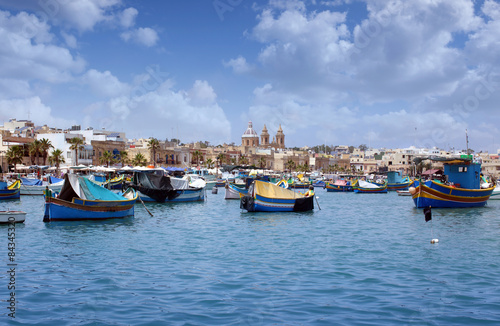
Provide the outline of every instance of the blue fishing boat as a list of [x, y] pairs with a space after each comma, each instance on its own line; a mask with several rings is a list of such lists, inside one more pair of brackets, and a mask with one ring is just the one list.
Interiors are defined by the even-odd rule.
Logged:
[[397, 171], [391, 171], [387, 172], [387, 190], [390, 191], [404, 190], [408, 190], [411, 185], [414, 182], [407, 176], [403, 178], [401, 172]]
[[238, 200], [243, 196], [247, 194], [248, 190], [245, 186], [244, 184], [237, 185], [237, 184], [232, 183], [228, 183], [226, 184], [225, 193], [225, 199], [238, 199]]
[[350, 181], [345, 180], [341, 179], [337, 179], [334, 183], [326, 183], [325, 189], [326, 187], [327, 192], [352, 192], [353, 188]]
[[133, 189], [130, 189], [122, 195], [117, 194], [100, 186], [85, 178], [74, 174], [66, 174], [61, 192], [57, 195], [53, 193], [47, 188], [45, 196], [45, 207], [44, 222], [55, 221], [97, 220], [128, 217], [134, 215], [134, 205], [138, 196]]
[[204, 201], [204, 187], [191, 187], [188, 180], [170, 177], [163, 174], [158, 174], [146, 172], [134, 172], [133, 180], [128, 186], [136, 190], [141, 200], [148, 202], [181, 202]]
[[432, 157], [430, 159], [436, 161], [440, 161], [444, 163], [444, 181], [430, 180], [424, 182], [414, 181], [414, 187], [409, 188], [415, 205], [418, 208], [432, 207], [433, 208], [456, 208], [479, 207], [485, 206], [495, 187], [490, 187], [485, 189], [481, 189], [480, 184], [481, 164], [472, 162], [470, 158], [451, 159]]
[[355, 193], [387, 193], [387, 182], [382, 185], [378, 185], [374, 183], [369, 182], [362, 180], [357, 180], [353, 187]]
[[310, 211], [314, 209], [314, 195], [310, 196], [306, 196], [295, 191], [283, 188], [275, 184], [258, 180], [255, 180], [248, 190], [248, 194], [242, 197], [240, 203], [240, 208], [245, 209], [250, 212], [256, 212], [260, 211], [267, 212], [277, 212]]
[[10, 185], [9, 186], [6, 182], [0, 181], [0, 200], [19, 199], [20, 197], [20, 193], [21, 181], [17, 180]]

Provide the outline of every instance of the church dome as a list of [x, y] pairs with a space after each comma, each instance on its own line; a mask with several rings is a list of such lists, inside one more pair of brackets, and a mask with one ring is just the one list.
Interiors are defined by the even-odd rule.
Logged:
[[242, 136], [242, 137], [247, 138], [259, 137], [258, 136], [258, 135], [254, 129], [253, 128], [252, 123], [253, 122], [249, 121], [247, 130], [246, 130]]

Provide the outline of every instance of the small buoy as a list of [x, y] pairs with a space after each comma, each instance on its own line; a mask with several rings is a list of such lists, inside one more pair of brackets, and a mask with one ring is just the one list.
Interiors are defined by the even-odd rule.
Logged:
[[316, 199], [319, 199], [319, 196], [316, 196]]
[[414, 187], [410, 187], [409, 190], [410, 194], [413, 194], [411, 195], [415, 194], [416, 190], [416, 188]]
[[439, 239], [432, 239], [431, 242], [431, 244], [434, 244], [439, 242]]

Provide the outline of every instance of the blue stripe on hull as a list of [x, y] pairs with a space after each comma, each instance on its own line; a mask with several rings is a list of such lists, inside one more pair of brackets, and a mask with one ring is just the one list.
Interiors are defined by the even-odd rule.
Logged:
[[258, 195], [256, 195], [256, 199], [267, 203], [286, 204], [290, 204], [294, 205], [295, 203], [295, 199], [277, 199], [269, 198]]
[[255, 203], [254, 207], [255, 211], [268, 212], [293, 212], [293, 206], [289, 207], [275, 207], [262, 205]]
[[[180, 192], [179, 196], [171, 200], [170, 201], [167, 197], [164, 202], [188, 202], [203, 201], [204, 199], [204, 189], [200, 189], [202, 190], [177, 190], [178, 194]], [[139, 195], [141, 199], [145, 202], [156, 202], [156, 200], [149, 197], [141, 193]]]
[[413, 198], [416, 208], [424, 208], [430, 206], [433, 208], [464, 208], [479, 207], [483, 207], [486, 205], [486, 201], [475, 203], [468, 203], [470, 202], [465, 203], [455, 202], [444, 200], [440, 200], [428, 198], [421, 197], [419, 198]]
[[92, 220], [100, 220], [116, 218], [121, 218], [135, 215], [134, 214], [134, 206], [132, 205], [128, 210], [116, 211], [102, 211], [104, 212], [89, 211], [82, 209], [73, 208], [60, 205], [53, 203], [49, 203], [48, 205], [50, 220], [53, 221]]

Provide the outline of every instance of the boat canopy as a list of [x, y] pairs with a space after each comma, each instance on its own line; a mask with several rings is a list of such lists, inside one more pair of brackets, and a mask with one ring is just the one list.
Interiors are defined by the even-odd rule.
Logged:
[[100, 186], [85, 178], [75, 174], [65, 174], [65, 181], [58, 198], [62, 200], [69, 201], [76, 197], [85, 200], [110, 201], [117, 201], [128, 200], [128, 199], [113, 192]]
[[[258, 195], [269, 198], [292, 199], [301, 198], [305, 196], [289, 189], [286, 189], [271, 183], [257, 180], [255, 180], [253, 184], [254, 190], [256, 195]], [[248, 193], [252, 193], [250, 189]]]
[[358, 183], [359, 187], [364, 188], [372, 189], [376, 189], [381, 188], [381, 187], [369, 182], [363, 180], [359, 180]]
[[43, 186], [43, 184], [42, 180], [31, 178], [21, 178], [21, 181], [23, 185], [28, 186]]

